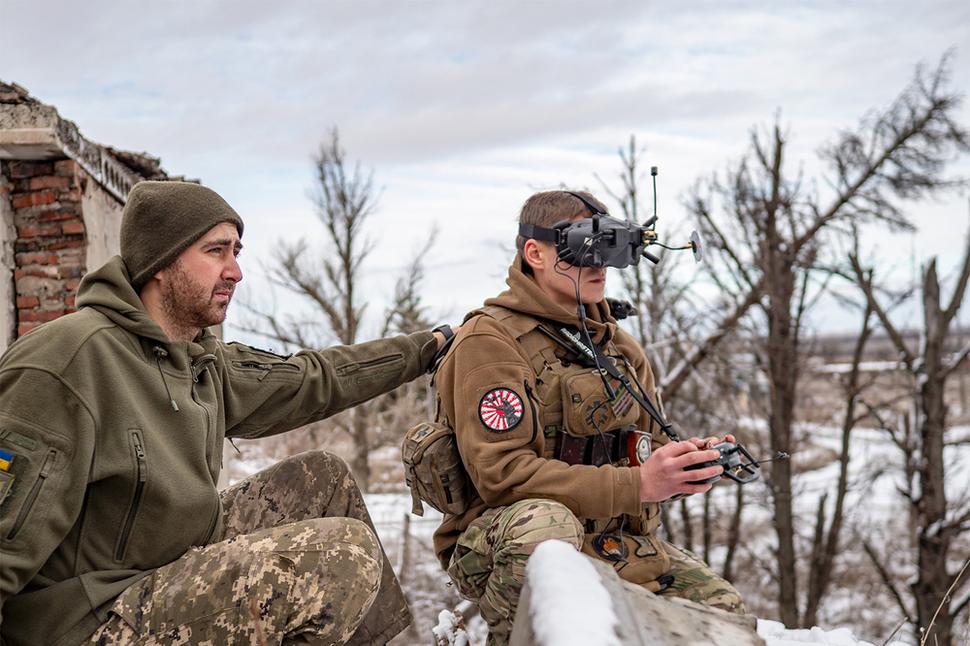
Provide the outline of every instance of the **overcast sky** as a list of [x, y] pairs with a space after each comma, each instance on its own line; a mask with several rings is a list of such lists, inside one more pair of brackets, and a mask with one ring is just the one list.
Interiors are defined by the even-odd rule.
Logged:
[[[688, 229], [680, 199], [688, 185], [743, 154], [751, 126], [769, 123], [778, 112], [791, 137], [790, 164], [814, 175], [816, 150], [871, 109], [885, 106], [900, 92], [920, 61], [933, 65], [953, 46], [953, 87], [970, 90], [970, 4], [964, 1], [908, 2], [439, 2], [288, 2], [167, 2], [139, 3], [0, 0], [0, 80], [16, 82], [75, 122], [89, 140], [159, 156], [168, 172], [200, 179], [226, 197], [246, 219], [244, 265], [253, 298], [270, 300], [259, 280], [259, 265], [279, 238], [323, 240], [307, 193], [313, 183], [311, 157], [331, 126], [338, 126], [350, 157], [372, 168], [383, 195], [368, 232], [378, 245], [367, 263], [371, 337], [398, 273], [436, 222], [442, 232], [429, 257], [425, 297], [436, 314], [454, 319], [502, 287], [517, 210], [532, 191], [564, 185], [597, 189], [596, 174], [610, 180], [618, 170], [617, 150], [633, 133], [646, 148], [646, 163], [660, 167], [660, 232]], [[939, 202], [914, 206], [919, 234], [892, 238], [871, 233], [871, 246], [897, 275], [905, 274], [913, 252], [920, 260], [937, 253], [945, 270], [956, 266], [970, 218], [966, 195], [954, 194]], [[852, 318], [820, 316], [818, 326], [855, 328]], [[970, 161], [961, 159], [950, 173], [970, 175]], [[963, 106], [961, 122], [970, 125], [970, 106]]]

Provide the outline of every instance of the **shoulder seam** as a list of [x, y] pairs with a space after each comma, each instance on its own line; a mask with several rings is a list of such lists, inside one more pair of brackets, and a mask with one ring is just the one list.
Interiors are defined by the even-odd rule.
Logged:
[[90, 405], [73, 384], [64, 379], [60, 374], [48, 368], [29, 364], [21, 364], [5, 368], [1, 372], [7, 372], [15, 370], [34, 370], [48, 375], [60, 383], [66, 390], [72, 394], [85, 409], [92, 421], [96, 432], [99, 430], [98, 419], [94, 414]]

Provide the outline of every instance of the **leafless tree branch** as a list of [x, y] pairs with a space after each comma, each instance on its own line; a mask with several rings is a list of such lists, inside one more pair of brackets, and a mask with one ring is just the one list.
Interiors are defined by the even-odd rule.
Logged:
[[869, 541], [863, 540], [862, 544], [866, 553], [869, 557], [881, 580], [884, 585], [893, 597], [900, 611], [909, 623], [913, 623], [913, 619], [911, 614], [907, 608], [902, 595], [896, 587], [891, 576], [881, 561], [876, 551]]

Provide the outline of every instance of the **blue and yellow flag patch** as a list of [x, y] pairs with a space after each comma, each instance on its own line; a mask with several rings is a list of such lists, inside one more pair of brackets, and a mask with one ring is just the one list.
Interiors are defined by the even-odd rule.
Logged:
[[8, 471], [9, 468], [14, 458], [15, 453], [1, 449], [0, 450], [0, 471]]

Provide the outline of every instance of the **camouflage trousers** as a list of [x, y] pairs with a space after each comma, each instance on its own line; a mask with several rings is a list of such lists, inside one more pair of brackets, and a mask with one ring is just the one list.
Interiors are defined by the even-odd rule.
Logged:
[[165, 644], [384, 644], [409, 624], [411, 618], [403, 594], [379, 542], [357, 486], [345, 463], [331, 454], [315, 450], [288, 458], [222, 492], [225, 528], [218, 542], [195, 548], [127, 589], [111, 606], [108, 620], [94, 634], [90, 642], [102, 646], [126, 644], [160, 645]]
[[[585, 531], [583, 525], [567, 507], [555, 501], [543, 499], [528, 499], [503, 507], [489, 509], [466, 529], [459, 538], [449, 563], [448, 573], [464, 597], [477, 601], [482, 615], [489, 627], [488, 646], [504, 646], [508, 642], [525, 575], [526, 562], [537, 545], [545, 540], [556, 539], [569, 543], [579, 550], [583, 542]], [[660, 596], [676, 596], [741, 614], [745, 612], [740, 595], [730, 583], [717, 575], [695, 555], [667, 543], [662, 543], [670, 558], [671, 567], [667, 574], [673, 576], [673, 584], [662, 592]]]

